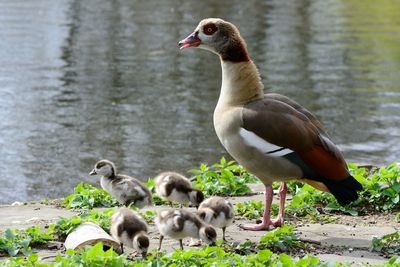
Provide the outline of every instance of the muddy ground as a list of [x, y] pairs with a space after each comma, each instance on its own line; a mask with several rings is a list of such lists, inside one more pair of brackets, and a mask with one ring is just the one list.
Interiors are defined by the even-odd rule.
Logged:
[[[296, 255], [301, 256], [308, 252], [324, 261], [331, 261], [350, 262], [355, 266], [363, 266], [367, 264], [379, 264], [388, 260], [388, 255], [383, 255], [379, 253], [369, 251], [373, 237], [380, 237], [386, 234], [400, 230], [400, 223], [395, 222], [395, 214], [374, 214], [367, 216], [359, 216], [355, 217], [351, 216], [332, 214], [337, 219], [332, 223], [311, 223], [298, 218], [291, 218], [289, 223], [295, 225], [298, 234], [301, 240], [309, 244], [307, 251], [298, 251]], [[45, 225], [56, 221], [61, 217], [70, 217], [79, 212], [36, 203], [31, 203], [26, 205], [8, 205], [0, 206], [0, 233], [8, 228], [24, 228], [36, 225]], [[229, 242], [242, 242], [248, 239], [259, 242], [259, 238], [266, 232], [258, 232], [244, 231], [239, 228], [239, 224], [249, 223], [249, 219], [237, 218], [232, 226], [228, 227], [226, 234]], [[61, 245], [56, 242], [50, 242], [49, 245], [41, 249], [36, 249], [41, 257], [46, 261], [50, 261], [62, 250]], [[252, 196], [227, 198], [233, 203], [236, 203], [251, 200], [263, 200], [263, 196], [261, 193]], [[150, 223], [151, 249], [158, 247], [158, 232], [154, 225]], [[178, 241], [165, 238], [163, 244], [163, 249], [170, 251], [179, 247]], [[157, 206], [148, 208], [154, 210], [162, 210], [170, 207]], [[255, 187], [253, 191], [260, 191], [263, 189]], [[188, 245], [189, 240], [185, 240], [183, 244]], [[221, 229], [217, 234], [222, 235]], [[255, 223], [254, 219], [250, 223]]]

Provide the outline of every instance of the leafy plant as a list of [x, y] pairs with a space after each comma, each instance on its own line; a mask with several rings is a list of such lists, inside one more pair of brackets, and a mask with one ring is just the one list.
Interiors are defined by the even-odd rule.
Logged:
[[63, 203], [68, 209], [92, 209], [96, 207], [114, 207], [120, 205], [115, 198], [112, 197], [109, 193], [104, 190], [98, 188], [86, 183], [81, 182], [74, 188], [74, 193], [66, 197]]
[[372, 211], [395, 211], [400, 210], [400, 169], [398, 168], [396, 162], [385, 167], [369, 171], [365, 168], [360, 168], [353, 164], [349, 164], [349, 169], [353, 176], [363, 185], [363, 189], [359, 194], [359, 199], [344, 207], [339, 205], [335, 199], [332, 199], [326, 209], [332, 211], [337, 211], [350, 214], [354, 216], [358, 215], [360, 213], [366, 213]]
[[365, 168], [360, 168], [353, 164], [349, 164], [349, 169], [352, 175], [363, 185], [363, 189], [359, 194], [359, 199], [345, 206], [341, 206], [333, 196], [333, 195], [319, 191], [308, 185], [293, 181], [288, 183], [288, 191], [293, 194], [293, 198], [290, 204], [286, 208], [287, 213], [302, 217], [305, 216], [311, 218], [316, 217], [321, 218], [320, 214], [320, 210], [332, 212], [338, 212], [354, 216], [371, 211], [395, 211], [400, 210], [400, 171], [396, 163], [391, 164], [391, 165], [370, 171]]
[[398, 231], [393, 233], [385, 235], [380, 238], [373, 237], [371, 250], [374, 251], [381, 252], [389, 255], [398, 254], [400, 253], [400, 232]]
[[70, 218], [60, 218], [54, 226], [54, 233], [57, 234], [60, 239], [65, 239], [66, 236], [74, 230], [80, 225], [85, 222], [92, 222], [102, 227], [105, 231], [109, 232], [110, 226], [110, 218], [114, 212], [113, 209], [109, 209], [102, 212], [97, 210], [91, 211], [85, 211], [79, 215], [76, 215]]
[[[138, 267], [152, 266], [156, 267], [169, 266], [179, 267], [190, 266], [219, 266], [223, 267], [232, 266], [244, 267], [281, 266], [312, 267], [335, 267], [348, 266], [351, 264], [330, 262], [328, 263], [322, 262], [317, 258], [313, 256], [307, 255], [301, 258], [294, 258], [286, 254], [275, 254], [269, 250], [260, 250], [253, 253], [244, 254], [239, 254], [230, 251], [226, 251], [222, 248], [218, 247], [206, 247], [199, 249], [176, 250], [167, 254], [163, 252], [152, 251], [146, 259], [142, 259], [128, 260], [126, 254], [119, 255], [111, 249], [105, 251], [101, 243], [99, 243], [92, 247], [88, 247], [79, 251], [67, 250], [66, 254], [57, 256], [54, 263], [39, 263], [38, 255], [32, 254], [27, 258], [10, 258], [0, 263], [0, 266], [54, 267], [57, 266], [99, 266], [120, 267], [124, 266], [131, 267], [135, 266]], [[388, 267], [397, 266], [400, 262], [400, 258], [394, 257], [382, 265]]]
[[245, 217], [251, 219], [256, 219], [260, 218], [263, 214], [264, 208], [264, 204], [260, 201], [254, 200], [250, 200], [252, 201], [248, 201], [241, 203], [237, 203], [235, 206], [236, 215], [238, 216]]
[[273, 251], [277, 251], [282, 252], [289, 251], [296, 248], [304, 248], [305, 244], [298, 240], [294, 232], [294, 227], [292, 226], [284, 225], [276, 229], [268, 232], [261, 237], [259, 245], [259, 249], [269, 249]]
[[224, 196], [232, 196], [245, 195], [251, 193], [251, 189], [247, 186], [247, 182], [254, 181], [252, 176], [241, 168], [236, 165], [234, 165], [234, 161], [226, 162], [225, 158], [221, 158], [220, 163], [212, 165], [211, 167], [205, 164], [201, 164], [199, 169], [194, 169], [190, 171], [195, 174], [192, 178], [193, 184], [194, 187], [201, 190], [206, 196], [213, 196], [217, 195]]
[[362, 194], [363, 201], [369, 204], [379, 211], [398, 210], [400, 209], [400, 170], [395, 162], [393, 164], [380, 168], [369, 176], [365, 178], [365, 169], [361, 168], [359, 172], [363, 172], [362, 176], [358, 174], [355, 178], [360, 179], [365, 189]]
[[138, 211], [139, 214], [145, 219], [147, 223], [152, 223], [157, 214], [157, 212], [152, 210], [148, 210], [146, 211]]
[[22, 267], [20, 266], [29, 267], [45, 267], [49, 265], [45, 264], [41, 264], [38, 262], [39, 258], [37, 254], [33, 253], [32, 253], [27, 256], [29, 257], [14, 257], [8, 258], [3, 261], [0, 261], [0, 266], [14, 267]]
[[98, 243], [92, 247], [87, 248], [82, 252], [76, 252], [71, 249], [67, 250], [67, 252], [65, 256], [58, 255], [55, 260], [56, 264], [59, 266], [110, 266], [116, 267], [119, 266], [132, 266], [124, 255], [119, 255], [111, 249], [104, 251], [102, 243]]
[[5, 232], [3, 237], [1, 237], [0, 242], [0, 252], [6, 253], [11, 256], [14, 256], [21, 252], [25, 255], [28, 255], [31, 251], [31, 249], [29, 245], [31, 240], [28, 236], [19, 234], [18, 230], [14, 230], [8, 229]]
[[234, 161], [228, 161], [223, 157], [222, 156], [219, 163], [216, 163], [211, 166], [217, 170], [228, 170], [234, 174], [235, 176], [239, 177], [244, 180], [245, 183], [259, 183], [260, 181], [256, 176], [250, 173], [246, 170], [245, 171], [244, 167], [238, 164]]
[[24, 230], [20, 230], [14, 229], [15, 230], [7, 229], [4, 234], [4, 235], [0, 237], [0, 253], [5, 253], [11, 256], [16, 256], [20, 252], [25, 255], [29, 255], [32, 251], [31, 246], [39, 244], [44, 244], [51, 240], [54, 240], [53, 231], [54, 233], [54, 226], [50, 227], [47, 231], [41, 231], [39, 226], [34, 226]]

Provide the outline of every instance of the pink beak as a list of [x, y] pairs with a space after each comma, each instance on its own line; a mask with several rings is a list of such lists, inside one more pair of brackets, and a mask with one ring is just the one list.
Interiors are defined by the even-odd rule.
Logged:
[[180, 47], [180, 49], [188, 48], [192, 47], [196, 47], [200, 45], [201, 44], [201, 40], [198, 37], [198, 33], [196, 32], [194, 32], [187, 37], [179, 42], [178, 44]]

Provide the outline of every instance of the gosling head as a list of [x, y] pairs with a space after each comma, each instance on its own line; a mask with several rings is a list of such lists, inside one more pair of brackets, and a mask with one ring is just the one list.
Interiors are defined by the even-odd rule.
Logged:
[[195, 47], [205, 49], [217, 54], [224, 60], [235, 62], [249, 61], [249, 58], [245, 42], [241, 36], [236, 26], [231, 23], [218, 18], [208, 18], [201, 21], [200, 22], [192, 34], [178, 43], [181, 49]]
[[207, 224], [200, 228], [199, 235], [200, 239], [205, 242], [205, 243], [213, 246], [216, 244], [216, 240], [217, 234], [215, 228], [210, 225]]
[[189, 201], [195, 205], [196, 207], [197, 208], [204, 199], [204, 195], [201, 191], [197, 189], [193, 189], [190, 193], [189, 191]]
[[149, 247], [149, 238], [146, 233], [142, 232], [142, 233], [136, 235], [133, 240], [133, 248], [136, 249], [137, 252], [141, 254], [143, 258], [146, 258], [148, 249]]
[[100, 160], [95, 164], [94, 169], [88, 174], [91, 175], [99, 175], [107, 177], [111, 177], [115, 176], [116, 170], [115, 164], [108, 160]]

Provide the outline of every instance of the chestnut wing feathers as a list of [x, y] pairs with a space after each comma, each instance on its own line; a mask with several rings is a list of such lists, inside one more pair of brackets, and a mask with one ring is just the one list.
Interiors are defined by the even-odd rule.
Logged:
[[[243, 124], [243, 128], [252, 132], [270, 143], [281, 147], [288, 148], [296, 152], [306, 151], [311, 149], [316, 145], [320, 145], [328, 152], [333, 155], [340, 161], [344, 163], [343, 157], [338, 149], [329, 138], [322, 125], [315, 116], [295, 102], [283, 96], [276, 94], [267, 94], [264, 98], [250, 103], [243, 106], [242, 114]], [[266, 123], [260, 125], [260, 121], [265, 121]]]

